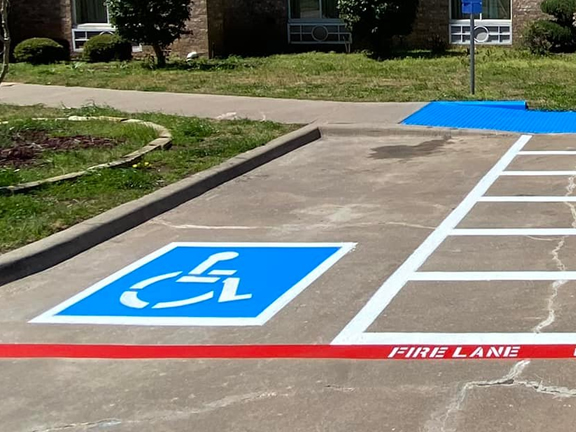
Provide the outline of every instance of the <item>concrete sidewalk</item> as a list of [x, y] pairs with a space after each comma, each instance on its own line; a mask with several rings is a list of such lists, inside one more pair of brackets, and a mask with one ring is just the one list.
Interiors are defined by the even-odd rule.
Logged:
[[0, 88], [0, 104], [30, 105], [41, 104], [53, 107], [67, 107], [76, 108], [92, 104], [109, 107], [128, 112], [160, 112], [179, 115], [223, 119], [246, 118], [256, 120], [267, 120], [284, 123], [307, 124], [314, 122], [331, 123], [363, 123], [396, 124], [426, 104], [424, 103], [361, 103], [281, 99], [229, 96], [117, 90], [75, 87], [51, 86], [11, 83], [3, 83]]

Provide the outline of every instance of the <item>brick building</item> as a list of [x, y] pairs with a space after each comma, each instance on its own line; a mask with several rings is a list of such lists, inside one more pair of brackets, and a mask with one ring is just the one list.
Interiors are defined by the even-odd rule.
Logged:
[[[191, 51], [210, 56], [234, 53], [243, 54], [262, 54], [286, 51], [296, 46], [335, 45], [349, 44], [350, 36], [342, 22], [338, 19], [337, 0], [194, 0], [193, 15], [188, 27], [189, 31], [172, 48], [174, 52], [184, 55]], [[72, 51], [80, 51], [86, 40], [97, 34], [115, 31], [110, 24], [104, 0], [27, 0], [13, 2], [12, 17], [13, 34], [16, 41], [31, 37], [48, 37], [68, 43]], [[420, 9], [413, 33], [405, 41], [415, 47], [423, 47], [442, 41], [454, 44], [466, 44], [469, 39], [468, 19], [460, 14], [461, 0], [420, 0]], [[484, 11], [477, 23], [476, 38], [479, 43], [509, 45], [518, 41], [523, 28], [527, 22], [540, 16], [539, 0], [484, 0]]]

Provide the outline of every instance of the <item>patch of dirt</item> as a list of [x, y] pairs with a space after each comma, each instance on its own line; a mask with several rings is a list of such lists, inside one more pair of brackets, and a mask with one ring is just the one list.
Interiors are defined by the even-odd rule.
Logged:
[[66, 151], [93, 148], [111, 148], [117, 146], [119, 142], [111, 139], [84, 135], [79, 135], [63, 137], [54, 137], [43, 131], [26, 131], [16, 133], [11, 137], [12, 146], [0, 148], [0, 167], [11, 166], [20, 166], [32, 164], [41, 157], [41, 153], [46, 150], [57, 151]]

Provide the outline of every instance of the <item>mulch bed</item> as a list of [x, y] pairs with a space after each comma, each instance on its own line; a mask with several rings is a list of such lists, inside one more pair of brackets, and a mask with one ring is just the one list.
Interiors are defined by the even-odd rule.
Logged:
[[111, 148], [119, 145], [119, 140], [83, 135], [60, 137], [51, 136], [47, 133], [43, 131], [22, 131], [14, 134], [11, 139], [12, 146], [0, 148], [0, 166], [3, 167], [9, 166], [16, 167], [35, 163], [41, 156], [42, 152], [46, 150], [57, 151], [66, 151], [93, 148]]

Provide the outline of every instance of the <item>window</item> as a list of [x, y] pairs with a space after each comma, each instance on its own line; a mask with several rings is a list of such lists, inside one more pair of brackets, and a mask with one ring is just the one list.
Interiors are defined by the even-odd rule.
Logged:
[[100, 34], [115, 32], [110, 23], [107, 7], [104, 0], [73, 0], [74, 12], [74, 25], [72, 31], [73, 50], [77, 52], [82, 51], [84, 44], [91, 38]]
[[109, 22], [108, 11], [104, 0], [75, 0], [75, 24], [108, 24]]
[[[511, 0], [483, 0], [483, 10], [480, 19], [493, 20], [511, 20]], [[451, 19], [468, 19], [468, 15], [464, 16], [461, 11], [462, 9], [462, 0], [451, 0]]]
[[[476, 42], [480, 44], [495, 45], [510, 45], [512, 41], [511, 0], [483, 0], [483, 8], [473, 32]], [[450, 40], [452, 44], [463, 45], [469, 44], [471, 32], [469, 22], [469, 14], [461, 14], [462, 0], [450, 0], [450, 16], [452, 20], [450, 24]]]
[[338, 17], [337, 0], [290, 0], [290, 10], [291, 12], [290, 17], [293, 19], [337, 19]]

